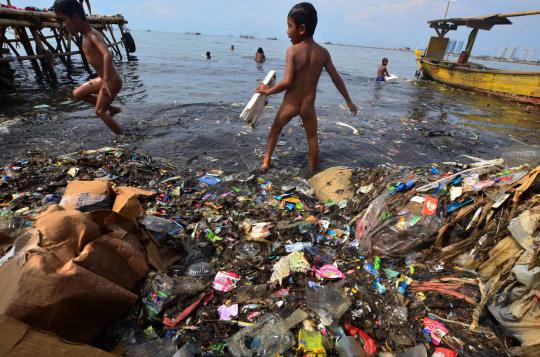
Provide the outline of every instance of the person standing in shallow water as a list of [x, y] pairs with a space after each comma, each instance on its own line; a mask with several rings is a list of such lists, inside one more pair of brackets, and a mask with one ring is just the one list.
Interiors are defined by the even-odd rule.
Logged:
[[376, 81], [382, 81], [382, 82], [386, 81], [386, 77], [388, 77], [390, 76], [388, 70], [387, 71], [388, 60], [387, 58], [383, 58], [382, 60], [382, 64], [378, 67]]
[[314, 41], [313, 37], [317, 22], [317, 12], [312, 4], [305, 2], [295, 5], [290, 11], [287, 19], [288, 29], [287, 33], [293, 45], [287, 49], [284, 79], [274, 87], [270, 88], [263, 84], [259, 85], [256, 91], [268, 96], [285, 91], [284, 99], [278, 111], [267, 140], [266, 153], [260, 170], [265, 173], [270, 167], [272, 154], [275, 148], [279, 136], [284, 126], [295, 116], [300, 115], [307, 136], [309, 151], [309, 162], [308, 166], [311, 171], [316, 171], [318, 156], [317, 118], [315, 107], [315, 102], [318, 82], [323, 68], [327, 71], [334, 84], [345, 99], [348, 107], [353, 114], [357, 115], [357, 108], [350, 98], [345, 84], [333, 64], [329, 52]]
[[73, 91], [73, 95], [76, 99], [83, 100], [91, 104], [95, 105], [95, 112], [103, 121], [115, 134], [119, 135], [123, 134], [122, 129], [112, 117], [121, 112], [121, 108], [111, 105], [113, 101], [116, 97], [122, 86], [122, 81], [113, 64], [113, 58], [101, 34], [92, 28], [86, 17], [82, 5], [76, 0], [57, 0], [53, 6], [55, 12], [59, 20], [67, 29], [70, 33], [81, 33], [83, 36], [82, 49], [90, 65], [96, 70], [98, 77], [91, 80], [78, 87]]
[[266, 59], [264, 51], [261, 47], [259, 47], [255, 55], [255, 61], [258, 63], [264, 63]]

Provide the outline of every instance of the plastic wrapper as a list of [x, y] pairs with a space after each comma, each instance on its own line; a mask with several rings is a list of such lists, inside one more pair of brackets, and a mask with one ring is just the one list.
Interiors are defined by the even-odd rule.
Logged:
[[356, 236], [359, 246], [359, 251], [363, 253], [370, 253], [372, 246], [372, 236], [376, 228], [380, 223], [380, 216], [385, 206], [385, 200], [391, 195], [391, 191], [386, 190], [370, 203], [364, 214], [356, 219]]

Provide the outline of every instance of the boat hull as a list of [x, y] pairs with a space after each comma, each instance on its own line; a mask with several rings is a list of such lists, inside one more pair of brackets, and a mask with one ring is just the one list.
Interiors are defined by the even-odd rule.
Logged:
[[524, 72], [508, 71], [483, 68], [472, 68], [462, 67], [448, 63], [435, 63], [425, 59], [418, 60], [418, 62], [424, 76], [439, 82], [464, 89], [485, 93], [517, 101], [522, 102], [540, 105], [540, 72]]

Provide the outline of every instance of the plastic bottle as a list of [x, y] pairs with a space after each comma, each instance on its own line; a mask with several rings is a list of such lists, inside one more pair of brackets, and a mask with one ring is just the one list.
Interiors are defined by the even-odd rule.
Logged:
[[3, 235], [10, 237], [14, 237], [18, 235], [19, 231], [23, 228], [24, 224], [24, 219], [20, 217], [14, 217], [10, 214], [0, 215], [0, 236]]
[[172, 339], [164, 339], [166, 338], [157, 340], [138, 345], [126, 346], [125, 356], [130, 357], [169, 357], [176, 353], [177, 351], [176, 345]]
[[236, 254], [239, 259], [252, 259], [254, 258], [261, 253], [261, 248], [260, 244], [253, 242], [241, 242], [236, 245], [234, 249]]
[[308, 316], [302, 309], [298, 309], [286, 319], [273, 314], [268, 314], [262, 317], [256, 326], [244, 328], [238, 332], [229, 339], [229, 352], [236, 357], [249, 357], [253, 356], [262, 357], [273, 357], [284, 352], [293, 347], [295, 343], [295, 339], [290, 329], [303, 321]]
[[192, 277], [206, 277], [210, 276], [214, 274], [214, 270], [212, 264], [211, 264], [207, 262], [199, 262], [193, 264], [189, 266], [186, 272], [186, 275]]
[[148, 278], [145, 285], [143, 301], [145, 311], [151, 320], [156, 319], [163, 307], [168, 301], [171, 295], [173, 286], [173, 280], [165, 274], [157, 273]]
[[337, 352], [340, 357], [367, 357], [367, 354], [354, 336], [345, 336], [336, 341], [335, 347]]
[[150, 231], [158, 234], [156, 239], [160, 240], [164, 238], [165, 235], [177, 236], [184, 230], [183, 226], [182, 226], [175, 222], [156, 216], [148, 215], [142, 220], [142, 224]]
[[345, 292], [340, 289], [344, 283], [344, 279], [341, 282], [314, 290], [310, 288], [307, 288], [306, 293], [307, 307], [319, 315], [322, 323], [327, 326], [338, 320], [348, 309], [352, 303], [350, 298], [348, 298]]

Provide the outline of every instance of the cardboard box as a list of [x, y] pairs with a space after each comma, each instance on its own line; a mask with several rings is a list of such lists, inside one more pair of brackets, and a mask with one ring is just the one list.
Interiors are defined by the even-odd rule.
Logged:
[[0, 315], [0, 356], [13, 357], [33, 356], [48, 357], [70, 357], [74, 356], [81, 357], [114, 357], [115, 355], [98, 349], [91, 346], [67, 342], [52, 334], [37, 330], [32, 328], [26, 324], [4, 315]]
[[137, 282], [145, 276], [149, 268], [145, 250], [140, 241], [144, 237], [135, 222], [117, 213], [107, 210], [85, 213], [75, 210], [66, 210], [55, 204], [37, 218], [35, 225], [16, 241], [24, 244], [20, 250], [0, 268], [0, 314], [9, 316], [37, 328], [50, 331], [70, 341], [88, 343], [113, 322], [126, 315], [138, 299], [133, 290]]

